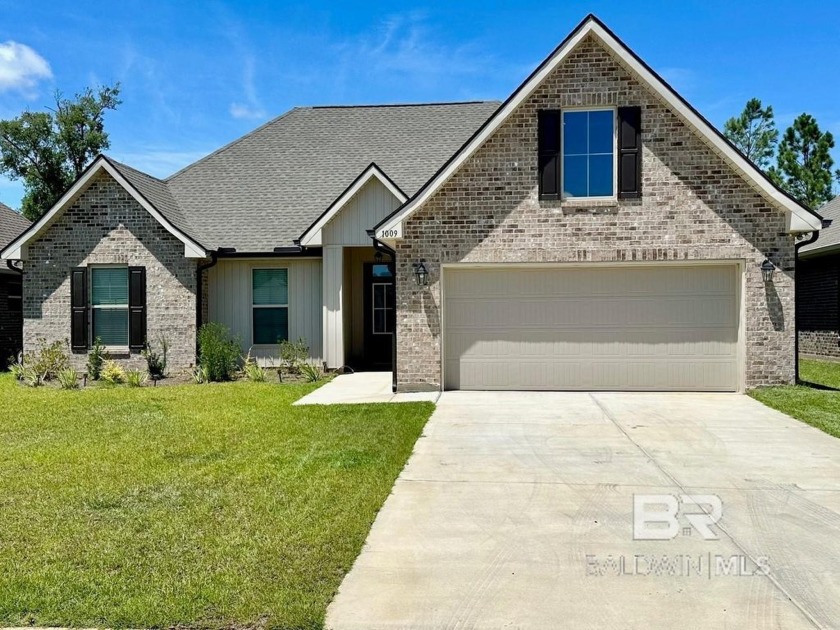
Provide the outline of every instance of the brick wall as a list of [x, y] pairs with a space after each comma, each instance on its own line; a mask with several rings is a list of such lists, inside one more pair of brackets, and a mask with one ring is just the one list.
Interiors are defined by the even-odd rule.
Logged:
[[[169, 362], [170, 371], [179, 372], [195, 363], [196, 260], [184, 258], [184, 245], [168, 232], [118, 184], [107, 173], [100, 173], [73, 205], [30, 247], [24, 267], [24, 345], [27, 350], [37, 347], [39, 339], [70, 341], [70, 270], [75, 267], [97, 264], [121, 264], [147, 267], [147, 337], [154, 346], [160, 335], [165, 335], [170, 341]], [[112, 357], [129, 367], [145, 368], [145, 363], [139, 352]], [[86, 354], [75, 354], [72, 359], [75, 367], [83, 369], [87, 359]]]
[[10, 358], [16, 356], [22, 347], [22, 325], [21, 300], [9, 297], [11, 295], [21, 297], [21, 276], [12, 272], [0, 271], [0, 369], [6, 367]]
[[799, 332], [800, 352], [814, 355], [840, 357], [840, 287], [837, 282], [840, 278], [840, 255], [830, 255], [800, 261], [798, 267], [798, 292], [800, 324]]
[[[440, 264], [462, 262], [607, 262], [722, 259], [745, 260], [746, 386], [791, 382], [794, 374], [793, 239], [786, 232], [784, 214], [768, 205], [754, 190], [600, 46], [591, 39], [584, 42], [422, 208], [404, 224], [404, 239], [398, 243], [398, 376], [400, 389], [407, 391], [440, 386]], [[592, 105], [642, 105], [643, 148], [643, 198], [600, 204], [539, 201], [537, 185], [537, 110]], [[412, 263], [424, 257], [431, 273], [429, 286], [421, 291], [414, 285]], [[758, 267], [768, 253], [779, 266], [772, 285], [766, 288]]]

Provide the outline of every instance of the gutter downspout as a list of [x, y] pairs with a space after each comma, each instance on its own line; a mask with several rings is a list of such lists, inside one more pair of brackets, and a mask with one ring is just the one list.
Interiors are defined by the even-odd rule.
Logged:
[[[794, 348], [795, 368], [795, 384], [800, 384], [799, 351], [799, 334], [800, 312], [798, 282], [798, 266], [800, 249], [805, 246], [816, 242], [819, 238], [820, 230], [812, 232], [809, 238], [795, 244], [794, 275], [794, 295], [795, 317], [795, 344]], [[822, 219], [822, 230], [830, 227], [832, 223], [832, 219]]]
[[12, 260], [6, 260], [6, 264], [8, 269], [22, 276], [23, 275], [23, 271], [22, 269], [15, 266]]
[[[396, 288], [397, 277], [396, 276], [396, 251], [380, 241], [376, 239], [374, 230], [366, 230], [368, 236], [372, 239], [374, 248], [378, 251], [388, 255], [394, 265], [395, 271], [394, 283]], [[397, 373], [397, 334], [395, 325], [392, 335], [392, 393], [396, 393], [398, 384]], [[396, 308], [395, 310], [395, 318], [396, 316]]]
[[203, 272], [208, 269], [216, 265], [218, 261], [218, 252], [213, 250], [210, 254], [210, 262], [198, 266], [196, 270], [197, 287], [196, 288], [196, 361], [199, 353], [198, 340], [198, 332], [202, 324], [203, 298]]

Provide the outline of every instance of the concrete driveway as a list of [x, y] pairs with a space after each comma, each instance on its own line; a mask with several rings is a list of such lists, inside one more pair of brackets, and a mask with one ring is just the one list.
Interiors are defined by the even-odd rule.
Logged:
[[[740, 395], [720, 394], [454, 393], [444, 394], [411, 459], [374, 524], [365, 547], [328, 611], [327, 626], [336, 629], [416, 628], [840, 628], [840, 441]], [[705, 540], [684, 513], [703, 518], [715, 505], [683, 506], [676, 536], [663, 540], [634, 539], [634, 495], [719, 496], [723, 517], [709, 529], [719, 540]], [[656, 525], [643, 520], [639, 538], [650, 536]]]

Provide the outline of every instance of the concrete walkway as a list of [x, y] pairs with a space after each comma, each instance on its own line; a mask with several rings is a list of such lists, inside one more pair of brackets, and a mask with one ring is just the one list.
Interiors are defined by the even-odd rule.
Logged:
[[[375, 523], [364, 548], [328, 611], [327, 626], [335, 629], [428, 628], [837, 628], [840, 614], [840, 441], [740, 395], [689, 394], [483, 393], [444, 393], [424, 434]], [[711, 528], [719, 540], [704, 540], [683, 515], [673, 540], [634, 540], [633, 516], [634, 494], [717, 495], [722, 503], [722, 519]]]
[[430, 401], [435, 402], [440, 396], [440, 392], [406, 393], [393, 394], [392, 389], [392, 377], [391, 372], [360, 372], [340, 375], [311, 393], [297, 401], [292, 405], [316, 405], [404, 402]]

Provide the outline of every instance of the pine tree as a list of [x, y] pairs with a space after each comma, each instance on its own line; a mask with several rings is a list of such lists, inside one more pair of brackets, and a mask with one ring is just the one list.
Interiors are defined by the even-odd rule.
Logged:
[[832, 188], [833, 178], [840, 180], [840, 170], [832, 174], [833, 160], [830, 153], [835, 144], [831, 133], [821, 131], [814, 117], [804, 113], [795, 119], [793, 125], [786, 130], [780, 143], [776, 167], [771, 168], [769, 174], [776, 183], [801, 203], [814, 209], [833, 198]]
[[724, 123], [724, 135], [731, 141], [755, 164], [763, 170], [767, 170], [774, 154], [778, 138], [772, 106], [762, 107], [761, 100], [752, 97], [747, 103], [742, 113], [737, 117], [731, 118]]

